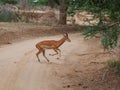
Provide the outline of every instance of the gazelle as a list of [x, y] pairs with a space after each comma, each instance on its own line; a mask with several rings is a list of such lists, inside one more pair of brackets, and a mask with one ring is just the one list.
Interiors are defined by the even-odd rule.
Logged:
[[43, 53], [43, 55], [46, 59], [49, 63], [49, 60], [48, 59], [45, 55], [45, 49], [52, 49], [57, 53], [51, 55], [53, 56], [58, 54], [58, 50], [60, 54], [61, 52], [62, 51], [58, 48], [66, 41], [71, 42], [71, 40], [69, 38], [67, 33], [65, 33], [63, 37], [64, 38], [62, 38], [59, 40], [58, 41], [54, 40], [48, 40], [42, 41], [36, 44], [36, 48], [39, 50], [36, 54], [37, 57], [39, 62], [40, 62], [39, 56], [37, 56], [41, 53]]

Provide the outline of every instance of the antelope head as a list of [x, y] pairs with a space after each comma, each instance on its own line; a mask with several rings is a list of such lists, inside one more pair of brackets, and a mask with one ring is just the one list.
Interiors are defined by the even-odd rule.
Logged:
[[69, 42], [71, 42], [70, 38], [69, 38], [67, 33], [65, 33], [64, 36], [65, 40]]

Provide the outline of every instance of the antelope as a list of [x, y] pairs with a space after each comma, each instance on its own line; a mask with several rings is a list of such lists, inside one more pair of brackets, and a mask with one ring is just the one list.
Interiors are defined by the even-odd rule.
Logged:
[[39, 50], [36, 54], [38, 61], [40, 62], [39, 56], [37, 56], [41, 53], [43, 53], [43, 55], [48, 62], [49, 62], [49, 60], [45, 55], [45, 50], [48, 49], [52, 49], [57, 53], [53, 54], [49, 54], [53, 56], [58, 54], [58, 52], [59, 52], [61, 56], [61, 50], [58, 48], [66, 41], [71, 42], [71, 40], [69, 38], [67, 33], [66, 33], [62, 36], [64, 37], [59, 40], [47, 40], [39, 42], [36, 44], [36, 48]]

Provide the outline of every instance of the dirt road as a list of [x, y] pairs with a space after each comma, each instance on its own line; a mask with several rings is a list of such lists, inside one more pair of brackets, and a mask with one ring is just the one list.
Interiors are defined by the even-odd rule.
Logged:
[[[69, 90], [98, 90], [96, 89], [90, 89], [91, 85], [89, 81], [87, 82], [90, 78], [89, 78], [93, 72], [99, 69], [104, 66], [102, 62], [103, 62], [108, 59], [109, 55], [108, 57], [104, 57], [104, 55], [99, 55], [97, 60], [96, 58], [97, 56], [97, 52], [101, 52], [102, 50], [100, 47], [98, 42], [92, 41], [86, 42], [83, 40], [83, 36], [79, 33], [77, 34], [70, 34], [70, 37], [72, 42], [71, 43], [67, 42], [64, 43], [60, 48], [62, 52], [62, 57], [59, 58], [61, 59], [57, 59], [58, 56], [49, 56], [49, 53], [55, 53], [51, 50], [46, 51], [46, 56], [50, 59], [50, 63], [48, 63], [42, 55], [39, 55], [40, 59], [41, 59], [41, 63], [38, 62], [36, 57], [35, 54], [37, 51], [36, 47], [35, 49], [35, 44], [39, 41], [49, 39], [54, 39], [59, 40], [62, 36], [63, 35], [59, 35], [50, 37], [40, 37], [36, 39], [29, 40], [23, 41], [0, 47], [0, 90], [68, 90], [69, 87]], [[96, 57], [91, 54], [86, 55], [88, 54], [86, 53], [96, 53]], [[99, 58], [103, 57], [102, 60]], [[98, 62], [99, 63], [94, 63], [94, 62]], [[96, 48], [98, 48], [97, 50], [96, 52]], [[101, 90], [103, 89], [98, 89]]]

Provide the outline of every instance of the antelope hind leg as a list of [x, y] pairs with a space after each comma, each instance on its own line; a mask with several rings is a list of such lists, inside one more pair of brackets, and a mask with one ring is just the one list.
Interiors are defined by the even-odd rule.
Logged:
[[40, 62], [39, 56], [38, 55], [42, 52], [38, 51], [36, 54], [37, 58], [38, 58], [38, 62]]
[[49, 63], [49, 59], [45, 56], [45, 50], [43, 50], [43, 55], [46, 59]]

